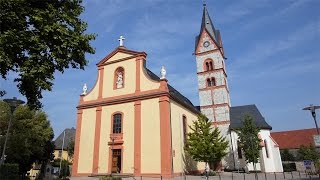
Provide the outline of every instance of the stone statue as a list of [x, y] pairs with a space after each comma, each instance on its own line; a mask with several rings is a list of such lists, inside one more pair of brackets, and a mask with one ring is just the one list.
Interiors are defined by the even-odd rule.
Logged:
[[87, 87], [86, 82], [83, 86], [83, 93], [80, 95], [86, 95], [87, 93]]
[[123, 86], [123, 77], [122, 72], [118, 72], [117, 74], [117, 78], [116, 87], [118, 88], [122, 88]]
[[166, 76], [165, 78], [166, 74], [166, 71], [164, 66], [163, 65], [160, 72], [161, 76], [160, 79], [166, 79]]

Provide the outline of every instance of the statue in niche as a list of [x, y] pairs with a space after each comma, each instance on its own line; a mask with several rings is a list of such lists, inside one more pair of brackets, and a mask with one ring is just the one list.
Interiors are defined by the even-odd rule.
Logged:
[[117, 77], [116, 86], [118, 88], [122, 88], [123, 86], [123, 75], [121, 71], [117, 73]]

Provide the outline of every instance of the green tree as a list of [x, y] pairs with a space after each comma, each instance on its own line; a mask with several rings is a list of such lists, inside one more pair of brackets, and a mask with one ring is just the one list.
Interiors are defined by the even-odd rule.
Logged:
[[42, 98], [42, 92], [45, 90], [51, 91], [53, 86], [54, 74], [57, 70], [62, 73], [69, 68], [83, 69], [87, 64], [85, 57], [85, 53], [94, 53], [94, 49], [90, 46], [89, 42], [95, 38], [95, 34], [85, 34], [87, 24], [79, 18], [84, 9], [81, 0], [6, 0], [0, 2], [0, 74], [4, 80], [10, 71], [19, 75], [14, 79], [21, 94], [27, 97], [29, 107], [34, 108], [40, 108], [42, 103], [38, 100]]
[[66, 160], [62, 160], [61, 164], [60, 177], [66, 177], [70, 175], [69, 164], [70, 163]]
[[315, 147], [311, 145], [308, 147], [307, 147], [303, 145], [301, 145], [298, 151], [298, 156], [299, 160], [312, 160], [314, 162], [318, 162], [320, 158], [320, 156], [319, 151], [318, 153]]
[[198, 116], [198, 121], [194, 121], [192, 126], [188, 127], [193, 131], [188, 133], [188, 137], [186, 147], [186, 151], [191, 158], [197, 161], [210, 163], [211, 165], [221, 161], [221, 160], [227, 153], [226, 151], [228, 146], [228, 142], [225, 137], [222, 137], [218, 128], [212, 128], [212, 123], [208, 120], [209, 119], [202, 114]]
[[281, 154], [281, 157], [282, 161], [295, 161], [295, 157], [294, 156], [288, 149], [283, 149], [285, 150], [282, 150], [280, 154]]
[[255, 169], [255, 164], [258, 163], [260, 153], [259, 152], [261, 148], [260, 143], [261, 140], [259, 139], [258, 134], [260, 130], [259, 128], [255, 126], [254, 121], [252, 116], [248, 114], [245, 114], [242, 121], [242, 126], [237, 129], [236, 130], [237, 133], [239, 138], [240, 143], [239, 144], [240, 148], [243, 150], [245, 157], [246, 162], [249, 163], [253, 163]]
[[[39, 163], [46, 162], [52, 158], [52, 153], [54, 149], [54, 146], [52, 146], [52, 141], [54, 134], [47, 116], [44, 112], [37, 110], [32, 110], [26, 105], [20, 105], [15, 111], [13, 115], [12, 125], [10, 130], [10, 134], [7, 146], [6, 153], [6, 163], [15, 163], [19, 164], [19, 170], [21, 174], [25, 174], [30, 169], [31, 165], [35, 162]], [[8, 124], [9, 118], [7, 118], [9, 113], [9, 109], [8, 105], [4, 102], [0, 100], [0, 112], [3, 112], [0, 117], [1, 123]], [[6, 132], [6, 127], [1, 127], [1, 131], [2, 133]]]

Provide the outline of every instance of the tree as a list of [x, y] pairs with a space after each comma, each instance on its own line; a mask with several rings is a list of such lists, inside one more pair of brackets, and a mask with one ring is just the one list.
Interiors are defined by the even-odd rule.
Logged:
[[198, 121], [193, 121], [193, 126], [188, 127], [193, 131], [188, 133], [188, 137], [186, 146], [185, 150], [194, 160], [211, 164], [215, 164], [221, 160], [227, 153], [226, 151], [228, 146], [228, 142], [225, 137], [222, 137], [218, 128], [212, 128], [212, 123], [208, 120], [209, 119], [202, 114], [198, 116]]
[[314, 162], [318, 162], [320, 158], [320, 156], [319, 151], [318, 153], [315, 147], [311, 145], [308, 147], [307, 147], [303, 145], [301, 145], [298, 151], [298, 156], [299, 160], [312, 160]]
[[261, 148], [260, 143], [261, 140], [259, 139], [258, 134], [260, 130], [258, 127], [256, 127], [253, 121], [253, 117], [251, 115], [247, 114], [243, 116], [242, 125], [242, 126], [237, 129], [236, 130], [237, 133], [239, 138], [240, 143], [239, 144], [240, 148], [243, 150], [245, 157], [246, 162], [249, 163], [253, 163], [255, 169], [255, 164], [258, 163], [260, 153], [259, 152]]
[[87, 64], [85, 57], [85, 53], [94, 53], [94, 49], [90, 46], [89, 42], [95, 38], [95, 34], [85, 34], [87, 24], [79, 18], [84, 9], [81, 0], [45, 0], [41, 1], [37, 0], [8, 0], [0, 2], [0, 74], [5, 80], [9, 72], [17, 73], [18, 77], [14, 79], [21, 94], [27, 97], [29, 107], [34, 108], [40, 108], [41, 106], [42, 91], [46, 90], [51, 91], [53, 86], [54, 74], [57, 70], [62, 73], [69, 68], [83, 69]]
[[293, 154], [291, 153], [290, 152], [288, 149], [283, 149], [285, 150], [281, 151], [281, 157], [282, 161], [295, 161], [295, 158]]
[[[47, 116], [44, 112], [37, 110], [32, 110], [26, 105], [20, 105], [15, 111], [13, 115], [12, 125], [10, 130], [10, 134], [7, 146], [6, 153], [6, 163], [15, 163], [19, 164], [19, 170], [21, 174], [25, 174], [29, 170], [34, 162], [39, 162], [37, 163], [46, 162], [53, 158], [52, 153], [54, 149], [54, 146], [52, 146], [52, 141], [54, 134]], [[8, 124], [8, 119], [9, 109], [8, 105], [4, 102], [0, 101], [0, 112], [3, 112], [0, 117], [1, 123]], [[6, 132], [6, 127], [1, 126], [0, 132], [2, 133]]]

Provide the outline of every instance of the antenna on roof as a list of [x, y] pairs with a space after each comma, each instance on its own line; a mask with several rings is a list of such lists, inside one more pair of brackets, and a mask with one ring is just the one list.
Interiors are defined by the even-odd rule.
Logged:
[[206, 6], [206, 2], [207, 1], [203, 0], [203, 6]]

